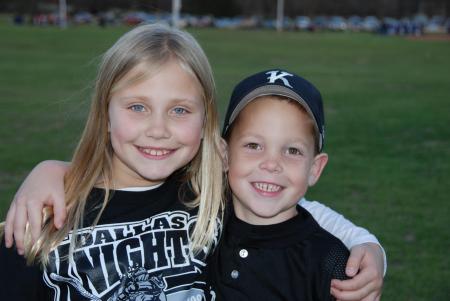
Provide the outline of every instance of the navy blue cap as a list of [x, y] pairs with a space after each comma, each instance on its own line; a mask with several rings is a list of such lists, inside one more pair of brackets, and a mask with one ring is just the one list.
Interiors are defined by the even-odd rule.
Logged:
[[322, 98], [320, 93], [316, 87], [308, 81], [301, 77], [285, 70], [277, 69], [271, 69], [251, 75], [240, 82], [233, 91], [225, 117], [222, 135], [224, 137], [233, 122], [245, 106], [257, 97], [274, 95], [286, 97], [297, 101], [315, 121], [316, 130], [319, 135], [318, 139], [319, 145], [319, 153], [323, 148], [325, 132], [324, 125], [324, 116]]

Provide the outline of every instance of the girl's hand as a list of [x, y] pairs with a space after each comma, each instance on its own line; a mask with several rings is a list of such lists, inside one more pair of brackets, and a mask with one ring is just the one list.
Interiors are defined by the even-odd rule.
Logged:
[[24, 237], [27, 224], [30, 228], [33, 243], [38, 239], [42, 227], [43, 209], [46, 206], [53, 206], [54, 218], [55, 227], [59, 229], [63, 225], [66, 215], [66, 211], [64, 197], [64, 176], [69, 167], [68, 163], [59, 161], [43, 161], [36, 166], [30, 173], [20, 187], [15, 196], [7, 214], [6, 218], [4, 231], [5, 235], [5, 244], [8, 248], [12, 246], [14, 241], [18, 253], [22, 255], [24, 252]]
[[354, 278], [347, 280], [341, 280], [333, 279], [331, 285], [331, 294], [339, 301], [379, 301], [382, 291], [384, 267], [384, 255], [379, 245], [372, 243], [366, 243], [355, 246], [351, 249], [351, 253], [346, 268], [346, 275]]

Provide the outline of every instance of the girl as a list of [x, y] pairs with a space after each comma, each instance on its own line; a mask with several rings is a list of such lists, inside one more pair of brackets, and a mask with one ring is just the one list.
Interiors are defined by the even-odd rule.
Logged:
[[[218, 145], [219, 137], [214, 98], [214, 83], [208, 62], [201, 48], [191, 36], [186, 33], [155, 25], [145, 25], [125, 34], [105, 55], [99, 71], [93, 104], [84, 133], [65, 178], [67, 217], [65, 225], [58, 231], [54, 225], [58, 216], [46, 215], [44, 229], [33, 246], [30, 228], [26, 231], [25, 254], [29, 262], [38, 262], [45, 266], [43, 277], [37, 267], [27, 268], [12, 250], [1, 248], [0, 267], [5, 271], [14, 269], [3, 282], [9, 291], [25, 300], [31, 300], [42, 294], [49, 298], [56, 298], [117, 300], [146, 298], [151, 300], [199, 298], [209, 298], [212, 294], [204, 279], [204, 258], [215, 243], [220, 226], [224, 204], [221, 190], [222, 168]], [[351, 264], [358, 268], [363, 254], [361, 277], [356, 282], [358, 290], [345, 293], [343, 300], [361, 299], [367, 295], [380, 293], [382, 279], [380, 274], [371, 275], [381, 265], [376, 265], [378, 247], [364, 245], [357, 248], [356, 263]], [[319, 221], [336, 235], [347, 240], [349, 247], [356, 238], [350, 234], [359, 230], [319, 203], [305, 203], [319, 215]], [[25, 224], [27, 209], [15, 201], [7, 218], [5, 238], [8, 246], [12, 245], [12, 224]], [[50, 192], [57, 180], [46, 181], [51, 177], [45, 168], [34, 171], [23, 191], [44, 184], [40, 189]], [[40, 205], [31, 202], [29, 220], [40, 220]], [[24, 292], [21, 288], [25, 275], [40, 283]], [[22, 249], [20, 227], [14, 226], [18, 249]], [[358, 243], [370, 241], [360, 235]], [[39, 233], [40, 225], [33, 230]]]
[[[11, 261], [10, 256], [2, 255], [2, 270], [6, 276], [2, 283], [6, 289], [1, 291], [9, 298], [32, 300], [39, 296], [49, 300], [68, 298], [72, 300], [163, 300], [173, 295], [178, 300], [186, 300], [190, 297], [209, 299], [209, 291], [201, 277], [206, 253], [216, 238], [223, 205], [222, 192], [222, 166], [218, 148], [220, 136], [217, 125], [218, 121], [214, 102], [215, 88], [209, 63], [199, 44], [188, 34], [157, 25], [146, 25], [135, 29], [124, 35], [104, 55], [97, 77], [94, 97], [84, 131], [73, 157], [71, 167], [65, 177], [65, 194], [68, 210], [66, 223], [60, 230], [55, 229], [52, 212], [46, 214], [42, 233], [34, 245], [28, 237], [25, 243], [25, 257], [29, 263], [38, 263], [45, 267], [41, 284], [22, 293], [19, 286], [30, 282], [17, 270], [16, 261]], [[10, 275], [16, 275], [22, 279], [15, 279]]]

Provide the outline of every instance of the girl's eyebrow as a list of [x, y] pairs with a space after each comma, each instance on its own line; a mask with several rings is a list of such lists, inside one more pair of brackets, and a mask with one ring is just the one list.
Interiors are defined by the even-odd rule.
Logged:
[[144, 96], [134, 95], [128, 95], [126, 96], [118, 97], [119, 100], [123, 101], [137, 99], [145, 101], [149, 100], [148, 99], [148, 98]]
[[[120, 100], [124, 101], [128, 100], [137, 99], [144, 101], [149, 101], [152, 99], [148, 97], [143, 95], [126, 95], [128, 96], [124, 96], [117, 98]], [[176, 97], [172, 99], [169, 101], [178, 103], [182, 102], [193, 103], [198, 103], [196, 102], [202, 103], [201, 99], [199, 100], [198, 100], [194, 98], [187, 98], [179, 97], [181, 98]]]
[[198, 103], [196, 102], [202, 103], [202, 100], [201, 99], [191, 98], [173, 98], [173, 101], [178, 102], [183, 102], [194, 103]]

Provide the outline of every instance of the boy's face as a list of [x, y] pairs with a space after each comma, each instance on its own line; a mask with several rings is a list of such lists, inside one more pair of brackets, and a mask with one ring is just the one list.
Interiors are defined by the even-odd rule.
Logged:
[[327, 154], [314, 155], [314, 138], [312, 130], [312, 121], [308, 115], [295, 104], [269, 96], [260, 98], [248, 104], [240, 113], [233, 128], [228, 143], [229, 182], [233, 195], [233, 202], [236, 214], [240, 219], [252, 224], [272, 224], [284, 221], [296, 215], [296, 204], [305, 194], [309, 185], [313, 185], [318, 179], [327, 161]]

